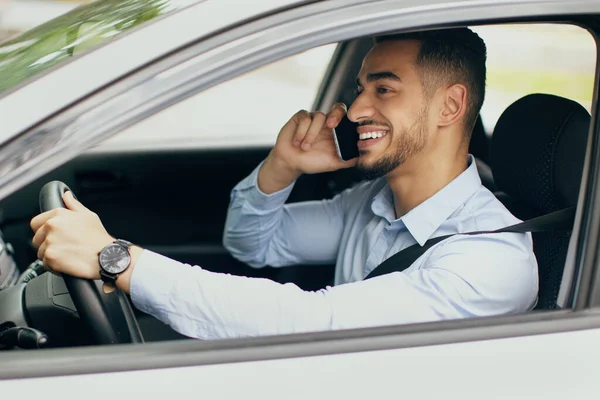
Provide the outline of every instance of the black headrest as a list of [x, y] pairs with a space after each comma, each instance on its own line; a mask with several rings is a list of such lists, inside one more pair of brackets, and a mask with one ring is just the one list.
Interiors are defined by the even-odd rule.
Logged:
[[579, 191], [588, 135], [590, 116], [586, 109], [576, 102], [561, 97], [544, 94], [532, 94], [519, 99], [504, 111], [497, 123], [492, 137], [490, 159], [495, 183], [499, 190], [541, 213], [549, 213], [557, 210], [576, 205]]

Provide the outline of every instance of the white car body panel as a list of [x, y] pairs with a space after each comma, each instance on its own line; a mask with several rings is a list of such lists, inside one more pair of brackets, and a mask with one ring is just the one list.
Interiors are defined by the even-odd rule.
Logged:
[[265, 400], [326, 399], [362, 400], [367, 399], [454, 399], [468, 400], [519, 399], [569, 400], [598, 398], [600, 394], [600, 382], [596, 360], [600, 357], [600, 329], [475, 342], [359, 353], [179, 368], [6, 381], [0, 381], [0, 391], [4, 393], [43, 394], [45, 400], [116, 399], [144, 398], [159, 395], [174, 399], [182, 398], [239, 399], [244, 398]]

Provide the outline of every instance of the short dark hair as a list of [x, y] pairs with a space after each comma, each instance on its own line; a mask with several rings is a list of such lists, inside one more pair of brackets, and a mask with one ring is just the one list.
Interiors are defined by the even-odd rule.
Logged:
[[416, 60], [416, 65], [426, 96], [430, 96], [443, 84], [451, 85], [458, 83], [464, 84], [467, 89], [467, 109], [465, 115], [465, 133], [469, 139], [485, 98], [486, 70], [486, 46], [484, 42], [478, 35], [468, 28], [456, 28], [396, 34], [377, 37], [374, 40], [376, 44], [386, 41], [395, 40], [418, 40], [421, 44]]

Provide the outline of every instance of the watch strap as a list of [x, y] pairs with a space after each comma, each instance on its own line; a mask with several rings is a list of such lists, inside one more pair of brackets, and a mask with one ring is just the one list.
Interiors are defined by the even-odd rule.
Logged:
[[102, 268], [100, 268], [100, 275], [101, 279], [103, 282], [108, 283], [115, 284], [118, 274], [114, 274], [108, 273]]
[[112, 243], [117, 244], [118, 244], [124, 247], [128, 250], [132, 245], [132, 243], [128, 241], [121, 239], [117, 239]]

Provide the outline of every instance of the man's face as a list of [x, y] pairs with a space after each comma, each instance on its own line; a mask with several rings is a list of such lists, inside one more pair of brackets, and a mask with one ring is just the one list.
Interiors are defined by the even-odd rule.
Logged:
[[360, 154], [357, 166], [370, 180], [387, 174], [423, 151], [427, 142], [428, 132], [427, 122], [428, 118], [428, 109], [420, 78], [415, 67], [415, 62], [421, 44], [415, 40], [400, 40], [380, 43], [371, 50], [364, 60], [357, 81], [359, 95], [348, 110], [348, 117], [359, 124], [358, 130], [360, 138], [358, 145]]

